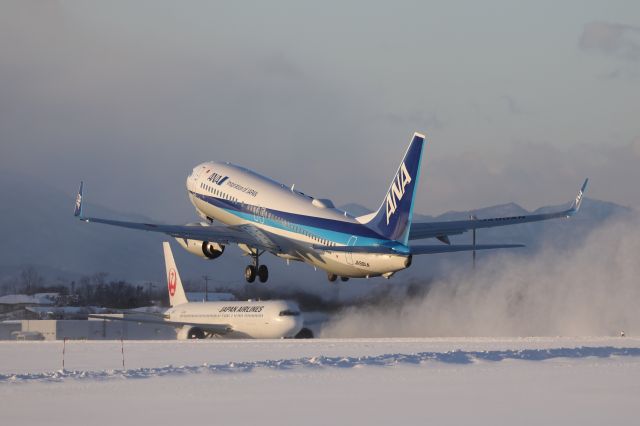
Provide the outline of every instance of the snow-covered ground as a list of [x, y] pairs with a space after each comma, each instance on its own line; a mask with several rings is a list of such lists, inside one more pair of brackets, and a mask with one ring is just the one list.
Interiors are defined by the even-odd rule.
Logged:
[[460, 424], [464, 423], [495, 424], [637, 424], [640, 395], [640, 338], [418, 339], [334, 339], [257, 341], [124, 341], [125, 367], [123, 371], [120, 342], [67, 341], [64, 372], [61, 368], [62, 342], [0, 342], [0, 411], [3, 424], [150, 424], [223, 423], [302, 424]]

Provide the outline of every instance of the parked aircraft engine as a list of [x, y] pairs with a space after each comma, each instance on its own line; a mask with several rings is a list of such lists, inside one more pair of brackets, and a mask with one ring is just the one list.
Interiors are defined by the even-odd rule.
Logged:
[[225, 246], [218, 243], [196, 240], [176, 238], [176, 241], [186, 250], [191, 253], [203, 258], [208, 259], [215, 259], [219, 257], [225, 251]]

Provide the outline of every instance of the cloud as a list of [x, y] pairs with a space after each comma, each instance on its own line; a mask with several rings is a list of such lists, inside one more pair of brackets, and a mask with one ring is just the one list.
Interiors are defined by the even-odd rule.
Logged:
[[520, 106], [516, 99], [508, 95], [505, 95], [500, 98], [505, 101], [507, 108], [507, 109], [511, 114], [515, 115], [519, 115], [524, 113], [523, 109]]
[[[100, 21], [102, 25], [88, 25], [87, 21], [62, 3], [10, 2], [0, 15], [0, 114], [1, 143], [0, 168], [43, 175], [58, 188], [73, 191], [76, 180], [89, 175], [92, 194], [100, 194], [103, 203], [147, 214], [161, 220], [186, 220], [194, 211], [184, 197], [184, 175], [198, 162], [212, 159], [234, 161], [286, 182], [294, 177], [296, 185], [315, 190], [304, 180], [308, 172], [327, 176], [325, 165], [329, 164], [346, 171], [357, 151], [348, 144], [340, 145], [341, 156], [334, 155], [339, 140], [363, 140], [369, 131], [361, 123], [373, 113], [346, 89], [316, 72], [294, 51], [278, 45], [260, 45], [238, 41], [221, 43], [211, 31], [211, 42], [202, 47], [192, 35], [179, 33], [174, 27], [121, 34], [110, 20]], [[161, 187], [175, 202], [163, 197], [139, 197], [145, 187]], [[325, 188], [341, 181], [338, 177]]]
[[616, 57], [623, 60], [634, 61], [640, 60], [640, 27], [616, 23], [612, 23], [597, 21], [585, 24], [579, 42], [580, 49], [598, 51], [606, 55]]
[[638, 137], [632, 142], [631, 147], [633, 153], [636, 157], [640, 158], [640, 137]]
[[614, 335], [623, 330], [631, 334], [640, 333], [640, 311], [637, 307], [640, 300], [640, 287], [636, 284], [640, 271], [637, 254], [640, 249], [640, 220], [637, 216], [617, 220], [592, 231], [585, 243], [569, 251], [552, 248], [543, 249], [538, 255], [520, 257], [509, 255], [493, 257], [473, 273], [457, 271], [439, 281], [423, 284], [429, 286], [425, 294], [412, 295], [410, 286], [405, 294], [390, 294], [397, 302], [347, 309], [321, 331], [323, 337], [513, 336], [564, 335]]
[[424, 132], [429, 132], [441, 130], [445, 127], [445, 124], [436, 112], [426, 112], [415, 110], [398, 113], [390, 112], [386, 114], [372, 116], [374, 120], [382, 119], [389, 123], [407, 128], [418, 129]]
[[626, 144], [574, 144], [562, 146], [538, 142], [520, 142], [498, 149], [484, 146], [458, 154], [435, 157], [427, 150], [420, 191], [417, 201], [419, 205], [416, 211], [431, 214], [443, 213], [449, 210], [466, 210], [513, 201], [528, 209], [534, 209], [543, 205], [560, 204], [570, 200], [584, 178], [589, 177], [591, 181], [588, 195], [592, 197], [634, 207], [640, 207], [640, 196], [636, 188], [636, 182], [640, 181], [640, 170], [637, 166], [640, 142], [636, 139]]
[[277, 75], [284, 79], [301, 79], [304, 75], [303, 71], [282, 52], [275, 52], [261, 59], [258, 66], [267, 73]]
[[[636, 154], [629, 156], [627, 146], [563, 146], [561, 140], [544, 143], [516, 144], [499, 129], [511, 126], [520, 133], [527, 133], [530, 120], [499, 120], [479, 130], [459, 106], [465, 102], [466, 90], [455, 90], [445, 99], [426, 95], [411, 82], [385, 78], [373, 85], [352, 67], [359, 59], [337, 74], [326, 71], [338, 65], [328, 61], [326, 70], [305, 54], [307, 42], [285, 44], [270, 32], [260, 33], [263, 44], [237, 25], [231, 30], [206, 20], [206, 25], [195, 33], [171, 20], [162, 25], [144, 13], [145, 21], [121, 21], [101, 12], [103, 6], [88, 6], [84, 14], [62, 2], [7, 2], [0, 16], [0, 124], [2, 131], [0, 168], [45, 179], [53, 186], [74, 194], [78, 179], [88, 180], [89, 196], [117, 209], [140, 213], [162, 221], [188, 221], [195, 215], [184, 194], [184, 175], [201, 160], [234, 161], [289, 185], [293, 183], [313, 195], [332, 198], [339, 204], [355, 201], [373, 207], [377, 206], [413, 130], [423, 130], [433, 142], [426, 149], [417, 212], [436, 213], [451, 209], [470, 209], [513, 200], [529, 208], [566, 199], [586, 174], [593, 178], [593, 196], [627, 204], [632, 183], [639, 180]], [[487, 121], [506, 110], [532, 112], [528, 104], [523, 106], [507, 95], [486, 108], [473, 105]], [[441, 81], [413, 66], [427, 88], [432, 84], [454, 87], [449, 79]], [[516, 93], [525, 100], [531, 96], [517, 88], [494, 88], [497, 94]], [[576, 135], [582, 130], [569, 128], [573, 120], [567, 120], [563, 134]], [[568, 111], [549, 110], [562, 123]], [[140, 194], [161, 187], [160, 193], [141, 198]], [[621, 123], [620, 134], [627, 135], [630, 124]], [[390, 62], [381, 55], [373, 65]], [[319, 53], [337, 46], [328, 42]], [[632, 117], [623, 104], [617, 110]], [[630, 31], [624, 29], [622, 39], [630, 38]], [[462, 146], [471, 147], [461, 154], [456, 154]], [[610, 122], [603, 120], [602, 128], [610, 128]], [[569, 114], [579, 118], [580, 109]]]

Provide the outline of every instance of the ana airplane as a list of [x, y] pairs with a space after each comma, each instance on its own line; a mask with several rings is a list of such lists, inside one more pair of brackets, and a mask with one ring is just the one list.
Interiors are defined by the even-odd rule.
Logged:
[[[331, 200], [315, 198], [242, 167], [226, 162], [206, 162], [196, 166], [187, 178], [186, 187], [189, 199], [204, 222], [182, 225], [168, 225], [128, 222], [84, 216], [82, 206], [82, 182], [76, 201], [75, 216], [86, 222], [94, 222], [140, 230], [165, 233], [175, 238], [186, 251], [207, 259], [219, 258], [228, 244], [237, 244], [254, 262], [245, 268], [246, 282], [253, 282], [257, 276], [262, 283], [268, 280], [267, 266], [259, 263], [261, 255], [268, 252], [287, 261], [302, 261], [327, 272], [329, 281], [335, 281], [339, 275], [344, 282], [350, 277], [365, 278], [380, 276], [387, 278], [410, 266], [414, 255], [505, 248], [523, 247], [517, 244], [463, 245], [450, 245], [449, 236], [475, 229], [511, 225], [571, 216], [578, 212], [588, 179], [568, 209], [552, 213], [442, 222], [412, 223], [412, 215], [425, 139], [422, 134], [415, 133], [378, 210], [370, 214], [356, 217], [335, 207]], [[442, 244], [434, 245], [409, 245], [409, 241], [436, 237]], [[224, 226], [212, 224], [215, 219]]]
[[[229, 338], [258, 338], [263, 339], [296, 337], [303, 327], [303, 318], [296, 303], [288, 301], [198, 302], [189, 302], [184, 291], [179, 273], [175, 263], [169, 243], [163, 242], [170, 307], [161, 318], [123, 318], [106, 315], [90, 315], [91, 318], [171, 325], [178, 329], [178, 339], [202, 339], [208, 337], [219, 336]], [[310, 337], [310, 331], [305, 329], [304, 337]]]

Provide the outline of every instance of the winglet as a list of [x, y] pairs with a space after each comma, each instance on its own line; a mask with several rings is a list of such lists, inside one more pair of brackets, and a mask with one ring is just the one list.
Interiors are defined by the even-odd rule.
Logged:
[[74, 216], [79, 218], [82, 219], [83, 217], [82, 201], [83, 187], [83, 182], [81, 181], [75, 204]]
[[567, 212], [567, 216], [571, 216], [575, 214], [579, 211], [583, 198], [585, 192], [588, 184], [589, 179], [587, 178], [584, 182], [574, 201], [571, 206]]

